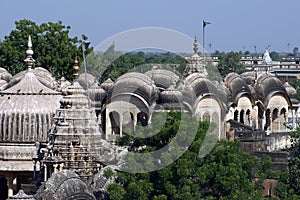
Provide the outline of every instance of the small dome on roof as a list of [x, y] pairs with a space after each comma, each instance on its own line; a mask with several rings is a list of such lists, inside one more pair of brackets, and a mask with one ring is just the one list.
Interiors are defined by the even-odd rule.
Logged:
[[276, 77], [268, 73], [265, 73], [258, 76], [257, 79], [255, 86], [255, 89], [257, 93], [258, 98], [263, 101], [265, 102], [269, 94], [276, 93], [274, 92], [279, 92], [285, 95], [287, 95], [286, 89], [285, 88], [281, 81]]
[[181, 92], [174, 88], [175, 87], [171, 85], [169, 88], [164, 91], [160, 93], [159, 98], [159, 102], [163, 104], [178, 104], [182, 102], [183, 98], [183, 96]]
[[286, 81], [284, 85], [285, 88], [289, 97], [290, 97], [292, 104], [298, 104], [299, 102], [298, 97], [297, 99], [298, 94], [297, 96], [297, 90]]
[[141, 97], [150, 105], [156, 100], [158, 91], [153, 81], [147, 76], [141, 73], [133, 72], [129, 73], [127, 73], [119, 77], [116, 81], [114, 86], [111, 91], [110, 89], [109, 96], [109, 100], [110, 99], [114, 96], [116, 96], [122, 94], [135, 94], [140, 96]]
[[114, 86], [114, 82], [109, 78], [107, 80], [103, 82], [100, 86], [107, 92]]
[[[55, 79], [49, 71], [41, 67], [37, 67], [37, 68], [32, 69], [33, 74], [36, 76], [37, 80], [47, 87], [51, 89], [57, 89], [57, 83]], [[9, 82], [6, 88], [12, 87], [12, 86], [17, 84], [24, 76], [26, 74], [27, 70], [23, 70], [25, 71], [20, 72], [13, 76], [11, 80]]]
[[160, 89], [166, 89], [170, 87], [172, 85], [176, 85], [179, 80], [179, 76], [177, 75], [173, 72], [168, 70], [162, 69], [154, 69], [145, 73], [145, 75], [146, 75], [152, 79], [157, 87]]
[[105, 90], [99, 86], [97, 82], [94, 82], [92, 86], [90, 86], [89, 90], [88, 88], [89, 98], [93, 101], [101, 101], [105, 98], [106, 94], [107, 94]]
[[63, 170], [52, 174], [52, 175], [45, 184], [43, 188], [42, 186], [37, 193], [37, 199], [47, 199], [58, 200], [65, 199], [80, 200], [84, 199], [89, 200], [94, 200], [96, 199], [91, 189], [87, 184], [87, 183], [80, 179], [80, 178], [75, 172], [67, 170]]
[[254, 85], [257, 77], [257, 73], [254, 71], [248, 71], [250, 72], [245, 72], [240, 75], [243, 80], [249, 85]]
[[88, 73], [82, 73], [82, 75], [81, 73], [76, 81], [84, 88], [82, 89], [85, 89], [86, 91], [87, 87], [87, 83], [89, 87], [96, 81], [96, 78], [92, 75]]
[[226, 85], [230, 91], [232, 99], [230, 100], [233, 102], [237, 103], [237, 102], [241, 95], [246, 94], [251, 94], [251, 90], [249, 89], [248, 85], [245, 81], [245, 80], [240, 77], [241, 76], [236, 73], [229, 73], [225, 78], [224, 80]]

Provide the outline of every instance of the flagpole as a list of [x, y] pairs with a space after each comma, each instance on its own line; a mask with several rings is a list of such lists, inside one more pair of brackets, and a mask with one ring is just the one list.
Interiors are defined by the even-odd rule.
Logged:
[[204, 54], [205, 44], [205, 40], [204, 42], [205, 38], [205, 23], [203, 19], [203, 27], [202, 25], [203, 29], [203, 44], [202, 49], [203, 63], [204, 61]]

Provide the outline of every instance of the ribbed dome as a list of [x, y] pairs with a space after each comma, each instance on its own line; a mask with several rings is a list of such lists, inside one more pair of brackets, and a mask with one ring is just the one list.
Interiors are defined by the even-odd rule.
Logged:
[[232, 97], [231, 101], [237, 103], [238, 99], [239, 99], [240, 95], [247, 93], [247, 94], [251, 94], [251, 91], [248, 86], [246, 82], [236, 73], [229, 73], [225, 78], [225, 85], [227, 86], [231, 93], [231, 97]]
[[100, 86], [107, 92], [114, 86], [114, 82], [109, 78], [107, 80], [103, 82]]
[[284, 86], [286, 90], [288, 95], [290, 98], [292, 103], [294, 104], [298, 104], [299, 102], [299, 100], [297, 98], [297, 93], [296, 89], [287, 82], [285, 82]]
[[123, 75], [117, 79], [113, 88], [109, 93], [109, 99], [120, 94], [136, 94], [143, 98], [146, 102], [150, 105], [156, 100], [158, 91], [152, 80], [147, 76], [143, 74], [134, 72], [130, 72], [132, 73], [127, 73]]
[[285, 82], [284, 86], [286, 90], [288, 95], [290, 96], [288, 97], [294, 98], [292, 97], [297, 97], [297, 93], [296, 89], [287, 82]]
[[95, 198], [89, 186], [82, 180], [80, 178], [75, 172], [67, 170], [66, 170], [61, 171], [56, 173], [53, 173], [52, 175], [45, 184], [45, 186], [40, 188], [38, 192], [37, 197], [38, 199], [42, 199], [63, 200], [61, 199], [68, 200], [80, 200], [84, 199], [89, 200], [95, 200]]
[[105, 90], [99, 86], [97, 82], [94, 82], [92, 86], [88, 89], [89, 97], [92, 101], [101, 101], [105, 98], [106, 94], [107, 94]]
[[145, 75], [146, 75], [152, 79], [157, 87], [162, 90], [162, 89], [166, 89], [170, 87], [172, 85], [176, 85], [176, 84], [179, 80], [179, 76], [177, 75], [173, 72], [167, 70], [161, 69], [154, 69], [145, 73]]
[[87, 87], [87, 83], [89, 87], [96, 81], [96, 78], [92, 75], [88, 73], [82, 73], [82, 75], [81, 73], [76, 81], [84, 88], [82, 89], [85, 89], [86, 91]]
[[160, 93], [159, 97], [159, 102], [164, 104], [165, 103], [169, 104], [176, 103], [181, 103], [183, 99], [183, 96], [181, 92], [174, 88], [175, 87], [171, 85], [169, 88], [164, 91]]
[[11, 74], [5, 69], [4, 68], [0, 68], [0, 90], [3, 90], [7, 87], [8, 83], [12, 78]]
[[240, 75], [243, 80], [249, 85], [251, 85], [255, 84], [255, 82], [257, 77], [257, 73], [254, 71], [248, 71], [250, 72], [245, 72]]
[[68, 95], [66, 97], [65, 95], [63, 99], [60, 100], [61, 107], [62, 106], [66, 108], [68, 107], [77, 108], [86, 108], [88, 105], [88, 100], [86, 96], [84, 95], [85, 91], [81, 85], [77, 82], [74, 82], [73, 84], [67, 87], [66, 91]]
[[287, 95], [286, 89], [285, 88], [281, 81], [277, 78], [271, 75], [271, 74], [266, 73], [258, 76], [255, 86], [255, 89], [257, 93], [259, 99], [265, 102], [269, 94], [276, 92], [280, 92], [286, 95]]
[[[220, 97], [221, 94], [220, 93], [211, 81], [206, 78], [202, 75], [198, 73], [194, 73], [190, 75], [184, 80], [185, 85], [186, 85], [190, 86], [195, 94], [196, 97], [198, 97], [205, 94], [214, 94]], [[224, 98], [223, 96], [222, 98]]]
[[[51, 73], [47, 70], [41, 67], [37, 67], [32, 70], [33, 74], [36, 76], [37, 80], [47, 87], [52, 89], [56, 89], [57, 87], [57, 83], [55, 79], [56, 78], [53, 78]], [[12, 77], [12, 78], [9, 82], [6, 88], [9, 88], [15, 85], [20, 81], [22, 80], [25, 75], [27, 71], [28, 70], [23, 70], [25, 71], [20, 72]]]
[[3, 91], [0, 91], [0, 107], [1, 111], [0, 116], [1, 123], [0, 132], [0, 141], [13, 142], [27, 142], [46, 141], [48, 131], [51, 125], [51, 118], [55, 111], [59, 106], [59, 101], [61, 97], [60, 93], [49, 88], [39, 82], [32, 69], [28, 69], [22, 79], [15, 85]]

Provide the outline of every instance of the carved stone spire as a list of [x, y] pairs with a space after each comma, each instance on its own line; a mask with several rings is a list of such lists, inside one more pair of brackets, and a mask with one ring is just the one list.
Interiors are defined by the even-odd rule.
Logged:
[[194, 44], [194, 48], [193, 49], [195, 54], [199, 53], [198, 52], [198, 42], [196, 37], [195, 35]]
[[26, 64], [29, 70], [30, 69], [31, 69], [35, 61], [32, 57], [33, 53], [34, 53], [32, 49], [32, 44], [31, 37], [29, 34], [28, 41], [28, 48], [26, 52], [27, 56], [27, 57], [24, 61]]

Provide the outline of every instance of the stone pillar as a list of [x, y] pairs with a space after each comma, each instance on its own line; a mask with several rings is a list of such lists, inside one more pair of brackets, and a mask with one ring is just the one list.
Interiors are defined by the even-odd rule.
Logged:
[[44, 165], [44, 180], [46, 183], [47, 179], [47, 165]]
[[122, 128], [123, 124], [123, 115], [124, 114], [120, 115], [119, 119], [120, 119], [119, 127], [120, 133], [120, 137], [122, 137], [123, 133], [122, 135], [123, 130], [123, 126]]
[[292, 129], [295, 130], [296, 128], [296, 116], [294, 108], [292, 111]]

